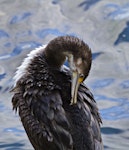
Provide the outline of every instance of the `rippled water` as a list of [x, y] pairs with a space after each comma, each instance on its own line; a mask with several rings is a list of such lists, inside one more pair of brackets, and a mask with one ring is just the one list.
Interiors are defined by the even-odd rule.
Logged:
[[129, 150], [129, 1], [127, 0], [83, 0], [27, 0], [1, 0], [0, 3], [0, 96], [0, 150], [31, 150], [33, 149], [28, 140], [19, 120], [19, 117], [12, 111], [11, 100], [11, 94], [8, 92], [13, 83], [12, 78], [17, 67], [29, 51], [42, 44], [46, 44], [51, 39], [59, 35], [66, 35], [64, 34], [76, 35], [81, 38], [90, 45], [93, 53], [93, 62], [91, 71], [86, 83], [94, 94], [96, 100], [100, 109], [100, 112], [103, 119], [102, 133], [105, 150]]

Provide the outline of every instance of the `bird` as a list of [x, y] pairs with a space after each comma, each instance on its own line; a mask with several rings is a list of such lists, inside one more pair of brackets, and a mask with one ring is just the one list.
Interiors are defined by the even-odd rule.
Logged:
[[[81, 39], [75, 36], [67, 35], [62, 36], [58, 36], [53, 39], [46, 45], [41, 46], [31, 51], [28, 55], [23, 61], [21, 65], [18, 67], [14, 77], [14, 85], [11, 92], [13, 92], [12, 100], [13, 110], [19, 113], [20, 119], [28, 137], [30, 142], [35, 150], [103, 150], [103, 143], [100, 129], [102, 122], [98, 107], [93, 95], [89, 89], [84, 82], [89, 74], [91, 68], [92, 60], [92, 53], [90, 47]], [[65, 67], [64, 62], [67, 61], [69, 65]]]

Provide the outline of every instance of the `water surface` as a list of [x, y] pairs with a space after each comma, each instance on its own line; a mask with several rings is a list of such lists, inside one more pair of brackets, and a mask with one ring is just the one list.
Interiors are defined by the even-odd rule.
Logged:
[[44, 0], [1, 0], [0, 3], [0, 96], [0, 138], [0, 150], [31, 150], [33, 149], [28, 140], [24, 130], [17, 115], [12, 111], [10, 88], [13, 84], [12, 78], [17, 67], [19, 66], [23, 59], [29, 51], [42, 44], [46, 44], [54, 37], [68, 34], [77, 36], [83, 39], [91, 47], [93, 54], [93, 62], [91, 71], [86, 83], [93, 93], [98, 104], [103, 121], [102, 130], [102, 134], [105, 150], [129, 150], [129, 47], [129, 4], [128, 0], [109, 0], [105, 1], [101, 0]]

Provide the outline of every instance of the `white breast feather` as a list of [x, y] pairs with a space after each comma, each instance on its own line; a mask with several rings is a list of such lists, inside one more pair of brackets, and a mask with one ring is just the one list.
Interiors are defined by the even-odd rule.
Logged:
[[46, 46], [47, 45], [42, 45], [44, 46], [41, 46], [31, 51], [23, 61], [21, 65], [17, 68], [17, 70], [13, 79], [14, 79], [14, 80], [15, 85], [13, 86], [15, 86], [17, 82], [22, 76], [26, 74], [27, 70], [27, 68], [31, 62], [34, 57], [42, 51], [43, 51]]

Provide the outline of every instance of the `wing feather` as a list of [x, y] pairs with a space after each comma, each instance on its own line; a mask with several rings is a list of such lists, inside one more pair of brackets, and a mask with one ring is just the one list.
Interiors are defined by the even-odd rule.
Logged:
[[[71, 135], [69, 131], [70, 131], [70, 126], [64, 110], [62, 106], [62, 100], [60, 95], [58, 91], [50, 91], [52, 92], [48, 94], [50, 95], [37, 95], [35, 94], [39, 92], [32, 92], [28, 90], [27, 88], [28, 92], [22, 89], [20, 85], [19, 88], [15, 89], [15, 93], [12, 99], [14, 109], [19, 109], [19, 114], [21, 118], [21, 120], [29, 138], [32, 144], [36, 150], [39, 150], [39, 146], [41, 150], [46, 148], [47, 149], [56, 150], [60, 149], [64, 150], [69, 149], [67, 150], [72, 150], [73, 144], [72, 136]], [[38, 144], [38, 148], [36, 147]]]
[[85, 114], [84, 118], [85, 117], [86, 117], [89, 124], [87, 130], [91, 131], [89, 132], [93, 138], [91, 138], [92, 140], [91, 144], [92, 143], [94, 143], [94, 149], [97, 150], [103, 150], [103, 145], [101, 135], [100, 128], [100, 124], [102, 123], [100, 115], [98, 111], [98, 108], [93, 96], [89, 89], [87, 88], [85, 84], [81, 84], [80, 88], [79, 89], [78, 96], [78, 100], [81, 101], [81, 110], [83, 110]]

